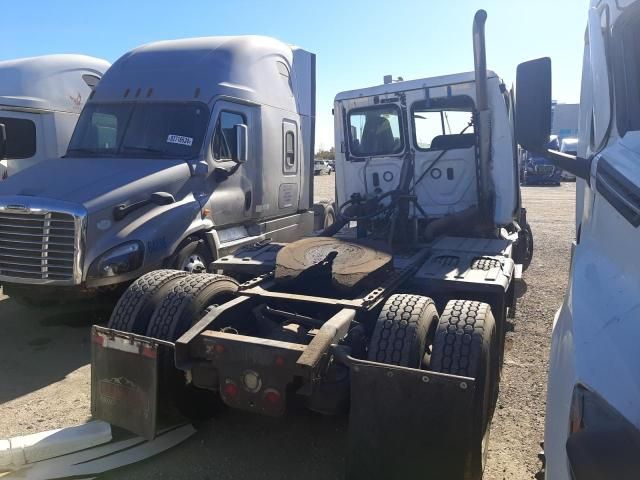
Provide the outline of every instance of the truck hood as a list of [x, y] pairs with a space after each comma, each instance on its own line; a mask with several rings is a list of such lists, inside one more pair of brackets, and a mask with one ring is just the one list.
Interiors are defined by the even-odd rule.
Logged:
[[47, 159], [32, 167], [19, 172], [0, 183], [0, 195], [19, 195], [53, 199], [82, 205], [90, 212], [125, 202], [135, 201], [154, 191], [165, 191], [175, 195], [190, 176], [189, 164], [181, 160], [134, 158], [74, 158]]

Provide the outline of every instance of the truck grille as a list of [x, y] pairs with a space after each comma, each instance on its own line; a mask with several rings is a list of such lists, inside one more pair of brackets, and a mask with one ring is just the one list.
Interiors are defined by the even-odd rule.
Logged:
[[74, 216], [68, 213], [48, 212], [12, 212], [5, 210], [0, 210], [0, 276], [21, 279], [28, 279], [44, 281], [73, 281], [76, 255], [76, 222]]
[[548, 175], [554, 174], [555, 168], [553, 165], [539, 165], [535, 167], [535, 172], [539, 174]]

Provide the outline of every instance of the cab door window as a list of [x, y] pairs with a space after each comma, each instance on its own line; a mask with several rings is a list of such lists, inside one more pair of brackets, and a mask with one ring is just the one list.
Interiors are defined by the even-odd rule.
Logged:
[[36, 152], [36, 127], [33, 121], [26, 119], [7, 117], [0, 117], [0, 124], [5, 125], [6, 141], [6, 157], [10, 159], [24, 159], [33, 157]]
[[418, 150], [438, 150], [454, 148], [467, 148], [473, 145], [475, 141], [472, 122], [473, 116], [472, 112], [468, 111], [444, 110], [429, 110], [418, 107], [413, 110], [413, 127], [416, 146]]
[[215, 127], [214, 135], [212, 143], [212, 154], [216, 160], [230, 160], [237, 157], [237, 150], [235, 125], [240, 124], [247, 124], [245, 117], [240, 113], [228, 111], [221, 111]]
[[403, 150], [402, 126], [399, 107], [393, 105], [378, 106], [352, 110], [349, 114], [349, 139], [350, 151], [352, 155], [361, 157], [391, 155], [399, 153]]

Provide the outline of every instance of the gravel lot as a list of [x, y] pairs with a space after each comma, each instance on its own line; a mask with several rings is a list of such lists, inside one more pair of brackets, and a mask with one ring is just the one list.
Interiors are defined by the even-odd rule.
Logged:
[[[531, 479], [540, 471], [540, 464], [536, 456], [543, 433], [546, 389], [546, 373], [550, 331], [554, 314], [562, 300], [569, 265], [570, 245], [574, 235], [574, 208], [575, 184], [564, 184], [560, 187], [524, 187], [523, 196], [535, 237], [534, 261], [525, 275], [525, 284], [518, 302], [518, 313], [507, 336], [506, 354], [498, 406], [492, 428], [486, 479]], [[89, 305], [36, 310], [22, 306], [0, 294], [0, 320], [3, 330], [0, 342], [0, 438], [82, 423], [89, 419], [90, 346], [88, 338], [90, 324], [105, 320], [107, 313]], [[344, 458], [346, 419], [320, 417], [312, 414], [297, 416], [287, 423], [227, 410], [224, 415], [206, 422], [191, 439], [165, 454], [103, 477], [124, 479], [197, 478], [220, 479], [268, 479], [299, 478], [302, 471], [306, 479], [340, 479]], [[316, 198], [332, 198], [334, 175], [316, 177]]]

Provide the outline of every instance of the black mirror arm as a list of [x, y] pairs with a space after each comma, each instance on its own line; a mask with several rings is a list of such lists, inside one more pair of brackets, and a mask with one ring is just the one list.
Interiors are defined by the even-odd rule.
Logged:
[[175, 198], [172, 195], [165, 192], [154, 192], [148, 199], [129, 204], [121, 204], [114, 207], [113, 212], [114, 220], [119, 221], [125, 218], [130, 213], [149, 204], [154, 204], [159, 206], [168, 205], [175, 202]]
[[589, 183], [591, 167], [591, 160], [553, 150], [546, 149], [540, 153], [551, 161], [557, 166], [568, 172], [573, 174], [577, 177], [582, 179]]
[[236, 172], [239, 168], [241, 164], [236, 163], [233, 167], [229, 168], [217, 167], [214, 168], [214, 177], [217, 182], [221, 182], [225, 180]]

